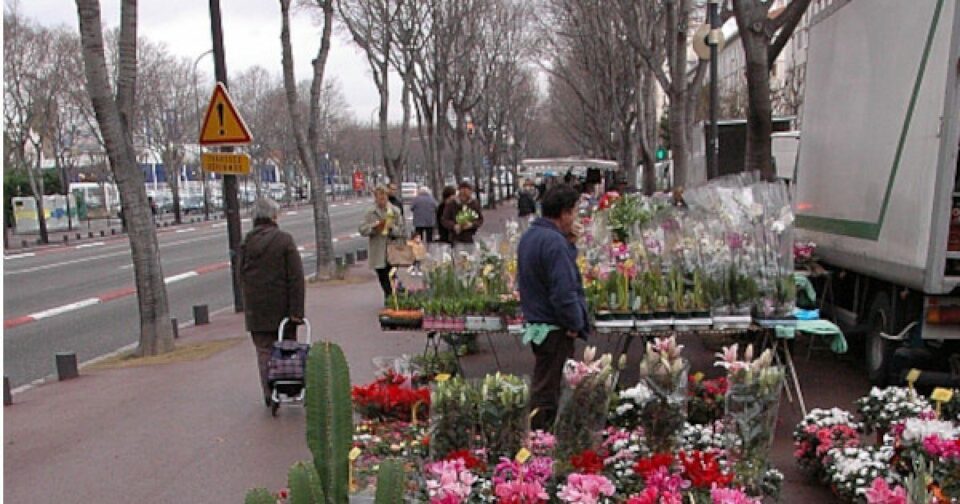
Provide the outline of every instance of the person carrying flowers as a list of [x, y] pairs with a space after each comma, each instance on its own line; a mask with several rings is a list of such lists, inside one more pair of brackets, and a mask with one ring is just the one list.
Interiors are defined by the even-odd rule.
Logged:
[[404, 221], [400, 209], [390, 203], [388, 189], [383, 186], [379, 186], [374, 190], [375, 204], [366, 214], [358, 230], [361, 235], [369, 238], [369, 253], [368, 262], [371, 268], [376, 270], [385, 300], [393, 293], [389, 276], [390, 266], [387, 260], [387, 245], [390, 240], [404, 238]]
[[479, 201], [473, 197], [473, 187], [469, 182], [463, 181], [458, 185], [458, 196], [445, 205], [441, 225], [448, 230], [451, 243], [455, 246], [465, 244], [472, 247], [474, 241], [474, 236], [483, 223], [483, 217]]
[[556, 415], [561, 388], [564, 364], [574, 353], [574, 342], [577, 337], [586, 338], [589, 327], [586, 301], [581, 276], [576, 263], [577, 251], [575, 243], [578, 234], [577, 205], [580, 196], [575, 189], [565, 184], [549, 189], [542, 199], [542, 217], [535, 220], [519, 242], [517, 254], [517, 280], [524, 319], [528, 322], [523, 338], [525, 343], [531, 343], [535, 358], [535, 367], [531, 387], [531, 408], [537, 411], [531, 422], [531, 428], [547, 430], [551, 427]]

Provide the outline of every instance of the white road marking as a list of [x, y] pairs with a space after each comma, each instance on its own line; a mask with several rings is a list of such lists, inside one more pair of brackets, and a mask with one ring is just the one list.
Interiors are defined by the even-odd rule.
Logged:
[[332, 242], [335, 243], [337, 243], [339, 240], [339, 238], [335, 237], [333, 239], [332, 237]]
[[221, 223], [216, 223], [211, 226], [211, 228], [219, 228], [224, 227], [228, 224], [225, 222], [219, 222]]
[[130, 269], [134, 268], [132, 264], [128, 264], [126, 265], [122, 265], [118, 268], [122, 270]]
[[191, 228], [180, 229], [175, 232], [178, 233], [182, 233], [191, 232], [196, 230], [197, 229], [193, 227], [189, 227]]
[[289, 216], [293, 216], [298, 215], [298, 212], [296, 211], [289, 211], [285, 213], [287, 214], [285, 215]]
[[89, 298], [84, 300], [57, 307], [28, 315], [37, 320], [50, 317], [71, 311], [98, 304], [101, 302], [99, 298]]
[[249, 218], [243, 218], [242, 220], [241, 218], [241, 223], [246, 223], [251, 222], [251, 219]]
[[34, 257], [35, 253], [30, 252], [32, 253], [26, 253], [10, 255], [5, 255], [3, 259], [8, 260], [23, 258]]
[[93, 243], [78, 245], [74, 248], [77, 249], [81, 249], [95, 247], [102, 246], [106, 244], [103, 242], [93, 242]]
[[304, 246], [299, 246], [298, 245], [297, 250], [302, 252], [303, 250], [304, 252], [305, 248]]
[[169, 284], [192, 277], [198, 276], [198, 273], [194, 271], [184, 273], [168, 277], [164, 280], [165, 284]]

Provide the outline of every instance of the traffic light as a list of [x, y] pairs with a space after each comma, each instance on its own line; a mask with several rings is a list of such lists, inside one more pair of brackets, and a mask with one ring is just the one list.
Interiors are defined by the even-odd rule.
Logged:
[[656, 161], [662, 161], [666, 159], [667, 155], [667, 151], [664, 147], [660, 146], [662, 147], [658, 147], [655, 153], [655, 157]]

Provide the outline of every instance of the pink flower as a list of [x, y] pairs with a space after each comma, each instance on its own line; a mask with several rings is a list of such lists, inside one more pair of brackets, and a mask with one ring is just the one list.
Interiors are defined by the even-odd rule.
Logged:
[[495, 494], [501, 503], [508, 504], [528, 504], [549, 501], [549, 496], [539, 482], [529, 482], [515, 481], [497, 484], [495, 488]]
[[614, 494], [615, 488], [611, 482], [605, 477], [600, 475], [573, 473], [567, 477], [566, 483], [557, 495], [563, 502], [574, 504], [597, 504], [602, 496], [610, 497]]
[[960, 460], [960, 441], [954, 440], [944, 440], [938, 435], [932, 435], [927, 437], [923, 441], [923, 446], [925, 451], [931, 456], [936, 458], [951, 459], [955, 459]]
[[431, 498], [431, 504], [458, 504], [466, 501], [472, 491], [472, 486], [477, 480], [477, 476], [467, 469], [464, 460], [459, 458], [452, 460], [445, 460], [427, 464], [425, 468], [429, 476], [426, 482], [428, 493]]
[[645, 476], [645, 482], [648, 487], [655, 488], [663, 494], [680, 494], [681, 490], [690, 486], [690, 482], [683, 479], [679, 474], [671, 474], [667, 467], [662, 466], [649, 473]]
[[905, 489], [900, 486], [896, 486], [893, 490], [882, 477], [876, 477], [872, 483], [871, 488], [866, 491], [867, 504], [906, 504], [907, 501]]
[[726, 488], [716, 487], [711, 490], [711, 500], [712, 504], [759, 504], [761, 500], [752, 498], [746, 495], [742, 490], [734, 488]]

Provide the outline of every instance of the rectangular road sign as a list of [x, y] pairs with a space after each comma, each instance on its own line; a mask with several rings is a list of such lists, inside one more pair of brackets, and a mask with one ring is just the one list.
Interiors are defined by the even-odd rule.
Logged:
[[246, 175], [250, 173], [250, 158], [248, 154], [232, 153], [203, 153], [201, 157], [201, 164], [204, 171], [235, 175]]

